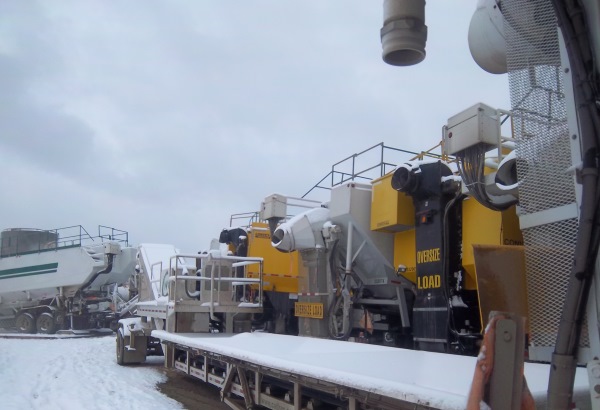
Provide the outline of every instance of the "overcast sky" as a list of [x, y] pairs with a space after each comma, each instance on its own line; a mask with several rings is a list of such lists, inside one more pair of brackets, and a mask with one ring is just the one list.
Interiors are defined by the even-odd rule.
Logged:
[[447, 118], [480, 101], [499, 108], [510, 108], [507, 77], [487, 74], [472, 61], [466, 41], [468, 25], [476, 4], [475, 0], [429, 1], [425, 11], [429, 31], [426, 60], [417, 66], [402, 68], [387, 66], [381, 58], [382, 1], [372, 0], [191, 0], [185, 1], [1, 0], [0, 5], [0, 158], [4, 176], [0, 178], [2, 229], [19, 227], [48, 229], [81, 224], [93, 233], [99, 223], [129, 231], [131, 242], [171, 243], [185, 251], [201, 250], [228, 225], [230, 214], [258, 210], [262, 199], [273, 192], [299, 197], [330, 171], [333, 163], [378, 143], [411, 150], [426, 149], [438, 143]]

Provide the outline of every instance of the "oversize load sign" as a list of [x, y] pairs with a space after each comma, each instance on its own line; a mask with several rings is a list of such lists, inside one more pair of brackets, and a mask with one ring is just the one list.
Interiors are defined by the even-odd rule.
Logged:
[[296, 317], [302, 317], [322, 319], [323, 317], [323, 303], [314, 303], [296, 302], [295, 305], [295, 313], [294, 313]]

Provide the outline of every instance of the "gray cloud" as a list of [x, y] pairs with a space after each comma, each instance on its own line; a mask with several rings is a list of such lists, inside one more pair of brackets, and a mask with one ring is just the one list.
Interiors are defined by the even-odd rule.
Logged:
[[250, 2], [144, 1], [118, 2], [90, 1], [0, 2], [0, 156], [19, 170], [13, 180], [0, 182], [0, 189], [16, 189], [24, 202], [35, 203], [33, 191], [49, 196], [45, 204], [20, 208], [14, 200], [2, 199], [0, 209], [17, 223], [44, 225], [83, 223], [123, 224], [138, 241], [170, 241], [187, 249], [204, 246], [229, 220], [229, 214], [258, 209], [261, 199], [274, 191], [300, 196], [329, 171], [332, 163], [384, 140], [389, 145], [418, 150], [437, 144], [445, 119], [479, 100], [507, 108], [508, 92], [504, 78], [493, 78], [477, 69], [471, 61], [465, 38], [474, 3], [428, 4], [428, 57], [420, 66], [402, 69], [385, 66], [380, 56], [381, 5], [359, 0], [341, 0], [322, 2], [258, 0]]
[[44, 29], [47, 22], [35, 9], [25, 7], [26, 11], [14, 6], [14, 3], [5, 3], [0, 10], [0, 24], [11, 27], [15, 30], [0, 50], [0, 112], [0, 147], [34, 165], [52, 172], [71, 175], [79, 172], [86, 167], [90, 159], [89, 153], [93, 138], [93, 132], [83, 121], [62, 111], [60, 105], [50, 103], [38, 94], [45, 81], [51, 81], [54, 75], [61, 70], [61, 57], [51, 49], [52, 35]]

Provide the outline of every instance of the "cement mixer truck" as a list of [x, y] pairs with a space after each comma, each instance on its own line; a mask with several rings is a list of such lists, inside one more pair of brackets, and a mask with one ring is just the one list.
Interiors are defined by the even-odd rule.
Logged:
[[80, 332], [100, 328], [109, 328], [113, 322], [135, 302], [128, 303], [135, 294], [135, 286], [128, 287], [119, 286], [127, 283], [135, 269], [136, 249], [128, 246], [128, 232], [100, 225], [97, 236], [92, 237], [81, 225], [71, 227], [49, 230], [16, 228], [3, 230], [1, 234], [0, 275], [0, 331], [8, 332], [53, 334], [59, 331]]

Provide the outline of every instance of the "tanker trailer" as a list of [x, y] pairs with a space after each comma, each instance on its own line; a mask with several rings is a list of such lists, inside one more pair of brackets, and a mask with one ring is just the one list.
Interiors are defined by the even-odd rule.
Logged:
[[[118, 286], [126, 284], [134, 272], [136, 261], [136, 249], [127, 245], [127, 232], [100, 226], [98, 237], [91, 237], [82, 226], [50, 230], [14, 228], [0, 232], [0, 329], [25, 333], [37, 333], [51, 334], [61, 330], [78, 331], [109, 327], [119, 317], [118, 305], [130, 299], [129, 289]], [[110, 230], [110, 235], [103, 235], [102, 228]]]

